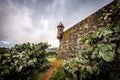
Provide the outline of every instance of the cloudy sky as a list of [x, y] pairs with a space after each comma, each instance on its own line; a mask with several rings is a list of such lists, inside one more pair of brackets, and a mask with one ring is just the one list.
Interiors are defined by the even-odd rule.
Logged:
[[0, 46], [9, 47], [13, 46], [14, 44], [18, 44], [26, 42], [36, 43], [43, 42], [47, 42], [53, 46], [51, 47], [58, 47], [59, 43], [59, 42], [56, 38], [56, 34], [57, 30], [56, 28], [60, 21], [62, 21], [65, 27], [65, 30], [69, 28], [73, 25], [85, 18], [96, 11], [112, 1], [113, 0], [0, 0]]

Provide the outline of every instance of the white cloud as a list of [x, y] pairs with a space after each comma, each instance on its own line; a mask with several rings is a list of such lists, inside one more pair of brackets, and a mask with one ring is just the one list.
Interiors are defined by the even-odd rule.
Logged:
[[4, 46], [9, 47], [10, 47], [14, 45], [14, 43], [6, 41], [0, 41], [0, 47], [6, 47]]
[[4, 32], [8, 37], [9, 35], [9, 39], [12, 40], [17, 40], [18, 38], [18, 41], [22, 39], [21, 37], [23, 37], [26, 32], [25, 32], [22, 30], [28, 28], [28, 29], [32, 28], [32, 24], [30, 16], [31, 13], [30, 10], [25, 7], [24, 7], [20, 9], [14, 8], [11, 9], [11, 12], [8, 12], [9, 15], [7, 24], [4, 24]]
[[[1, 27], [0, 36], [1, 38], [1, 34], [6, 38], [1, 41], [7, 41], [5, 42], [1, 42], [4, 43], [11, 42], [15, 43], [19, 43], [28, 42], [37, 43], [42, 41], [43, 42], [47, 42], [53, 46], [54, 47], [59, 46], [59, 42], [56, 37], [57, 29], [58, 28], [56, 28], [60, 21], [63, 21], [63, 25], [64, 24], [66, 29], [70, 27], [76, 23], [90, 14], [97, 8], [91, 7], [93, 5], [88, 4], [84, 6], [81, 6], [82, 3], [76, 5], [76, 3], [69, 3], [69, 0], [54, 0], [53, 3], [50, 4], [46, 2], [42, 1], [40, 2], [44, 4], [38, 5], [40, 4], [36, 2], [38, 1], [39, 2], [41, 1], [35, 0], [27, 0], [23, 1], [24, 4], [16, 0], [7, 0], [7, 1], [9, 5], [4, 5], [7, 7], [0, 6], [0, 12], [3, 12], [2, 16], [2, 18], [0, 14], [0, 23], [2, 23], [0, 27]], [[80, 7], [76, 10], [75, 11], [76, 6]], [[27, 2], [31, 4], [26, 4]], [[30, 5], [35, 4], [32, 6]], [[65, 7], [68, 6], [68, 8]], [[79, 0], [74, 0], [77, 1]], [[96, 4], [95, 6], [97, 6]]]
[[37, 27], [44, 29], [42, 30], [47, 30], [48, 28], [49, 23], [47, 19], [42, 18], [42, 19], [39, 20], [41, 21], [38, 21]]
[[13, 42], [2, 41], [4, 44], [11, 44]]
[[[53, 46], [56, 47], [54, 46], [58, 46], [57, 40], [56, 37], [56, 31], [53, 31], [53, 29], [56, 29], [56, 25], [55, 28], [51, 28], [54, 27], [55, 21], [54, 23], [55, 19], [55, 18], [48, 17], [47, 19], [44, 17], [40, 18], [37, 22], [36, 24], [32, 24], [34, 23], [31, 21], [35, 20], [31, 18], [32, 13], [33, 15], [33, 10], [30, 9], [24, 6], [23, 6], [20, 8], [16, 7], [16, 6], [12, 6], [14, 4], [11, 4], [11, 5], [12, 7], [9, 8], [11, 11], [12, 12], [4, 11], [9, 14], [8, 21], [8, 23], [6, 24], [4, 24], [4, 34], [8, 36], [6, 37], [10, 37], [9, 38], [5, 40], [8, 41], [9, 41], [17, 43], [29, 42], [33, 43], [37, 43], [42, 41], [43, 42], [47, 42]], [[9, 28], [9, 32], [8, 30]]]

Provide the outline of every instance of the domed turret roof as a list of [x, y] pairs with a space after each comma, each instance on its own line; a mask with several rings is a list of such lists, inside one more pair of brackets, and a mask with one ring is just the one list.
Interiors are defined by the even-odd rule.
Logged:
[[58, 26], [57, 27], [57, 28], [60, 27], [64, 28], [64, 26], [61, 21]]

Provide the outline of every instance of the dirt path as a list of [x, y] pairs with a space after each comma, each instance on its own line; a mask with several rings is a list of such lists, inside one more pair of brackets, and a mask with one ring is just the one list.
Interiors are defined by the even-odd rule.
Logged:
[[54, 71], [55, 71], [57, 67], [61, 64], [62, 64], [62, 61], [60, 60], [56, 60], [52, 62], [51, 61], [52, 65], [42, 76], [40, 80], [49, 80], [49, 79], [51, 76], [53, 72]]

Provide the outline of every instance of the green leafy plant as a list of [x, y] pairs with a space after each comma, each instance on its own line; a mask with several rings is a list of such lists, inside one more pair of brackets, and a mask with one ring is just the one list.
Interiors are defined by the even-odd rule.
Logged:
[[[78, 57], [65, 61], [63, 65], [61, 66], [64, 70], [64, 71], [71, 79], [84, 80], [115, 80], [119, 80], [120, 78], [120, 74], [117, 73], [120, 73], [120, 69], [119, 65], [120, 59], [120, 43], [119, 45], [120, 39], [120, 21], [118, 20], [116, 20], [117, 22], [109, 24], [105, 27], [102, 27], [98, 29], [99, 30], [92, 33], [82, 36], [80, 39], [81, 42], [86, 45], [87, 43], [87, 45], [86, 49], [82, 50], [79, 51], [79, 53]], [[76, 73], [77, 71], [77, 75]], [[106, 77], [107, 76], [109, 77]]]
[[8, 50], [8, 51], [3, 54], [0, 54], [0, 79], [7, 80], [5, 79], [14, 80], [18, 79], [21, 80], [25, 80], [29, 79], [31, 73], [33, 75], [37, 73], [35, 72], [40, 72], [46, 69], [50, 66], [49, 62], [46, 60], [45, 55], [46, 57], [45, 53], [46, 55], [46, 49], [50, 46], [46, 43], [41, 43], [43, 42], [36, 44], [24, 43], [19, 45], [15, 45], [15, 46], [9, 49]]
[[114, 50], [113, 50], [111, 45], [109, 44], [103, 44], [99, 46], [99, 53], [104, 60], [110, 62], [114, 61], [115, 57], [115, 53]]
[[50, 79], [51, 80], [65, 80], [67, 76], [63, 70], [64, 69], [59, 68], [58, 69], [54, 71]]

